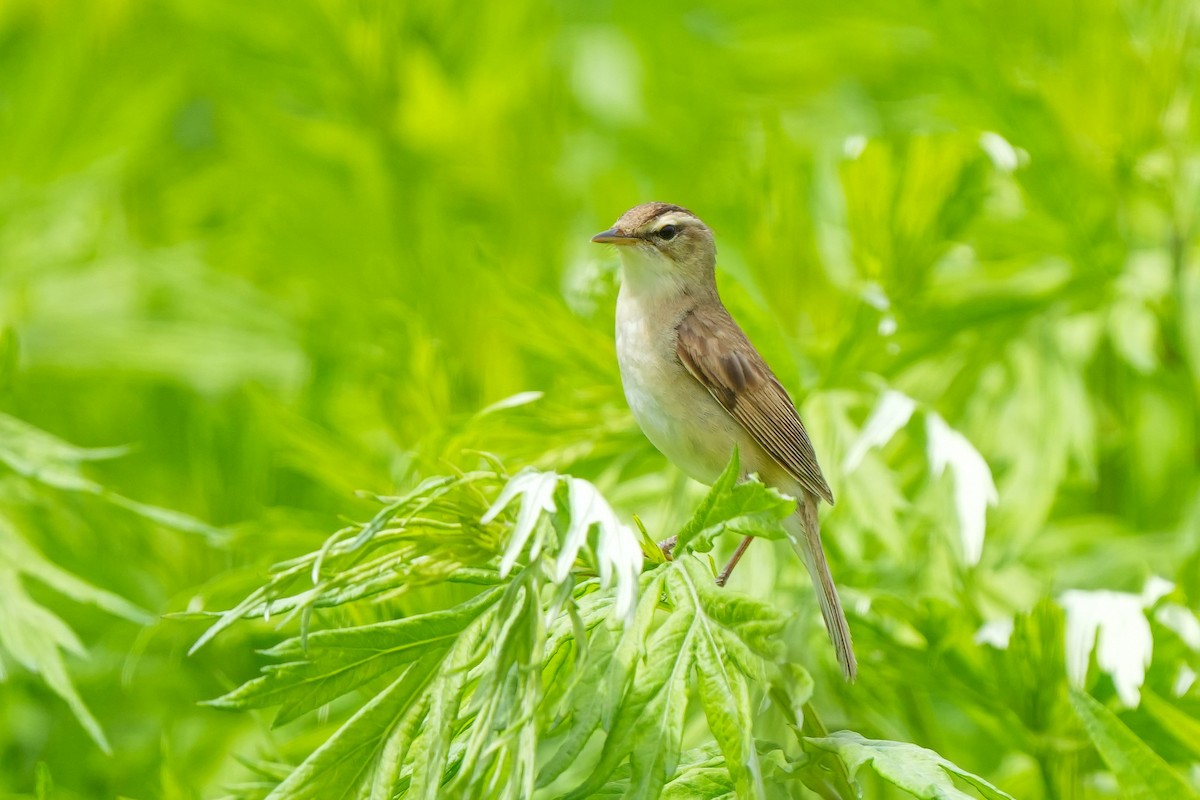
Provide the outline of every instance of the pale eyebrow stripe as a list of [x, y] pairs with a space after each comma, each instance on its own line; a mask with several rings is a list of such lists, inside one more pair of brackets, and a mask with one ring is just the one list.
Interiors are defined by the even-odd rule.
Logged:
[[656, 219], [652, 230], [657, 231], [669, 224], [680, 225], [684, 224], [689, 218], [689, 217], [678, 212], [671, 212], [661, 216]]

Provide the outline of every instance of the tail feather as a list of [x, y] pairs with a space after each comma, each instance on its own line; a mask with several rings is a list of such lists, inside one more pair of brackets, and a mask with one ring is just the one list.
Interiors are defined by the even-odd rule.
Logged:
[[817, 511], [817, 499], [805, 491], [799, 502], [797, 512], [785, 521], [785, 529], [794, 548], [803, 560], [815, 586], [822, 615], [839, 663], [846, 680], [853, 682], [858, 671], [848, 624], [822, 548]]

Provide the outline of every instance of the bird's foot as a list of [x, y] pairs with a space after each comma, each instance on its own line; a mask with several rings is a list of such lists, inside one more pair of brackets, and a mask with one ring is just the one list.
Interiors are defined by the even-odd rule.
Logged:
[[677, 542], [677, 536], [672, 536], [658, 543], [660, 549], [668, 561], [672, 560], [672, 554]]

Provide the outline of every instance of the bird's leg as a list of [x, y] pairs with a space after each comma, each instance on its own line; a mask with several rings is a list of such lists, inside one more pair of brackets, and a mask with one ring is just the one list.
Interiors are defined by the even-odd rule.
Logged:
[[662, 551], [667, 560], [672, 560], [672, 554], [677, 542], [677, 536], [672, 536], [658, 543], [659, 547]]
[[716, 581], [717, 585], [723, 587], [726, 583], [732, 572], [748, 547], [755, 537], [747, 535], [739, 544], [728, 563], [718, 576]]

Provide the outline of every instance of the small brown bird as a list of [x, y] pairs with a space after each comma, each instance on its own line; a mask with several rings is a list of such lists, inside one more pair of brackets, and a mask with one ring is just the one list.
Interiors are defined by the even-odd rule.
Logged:
[[[652, 201], [630, 209], [609, 229], [592, 237], [593, 242], [618, 245], [623, 270], [616, 315], [617, 354], [626, 398], [637, 421], [650, 441], [689, 476], [710, 486], [728, 463], [735, 445], [740, 453], [743, 477], [755, 472], [762, 481], [798, 499], [797, 511], [783, 523], [790, 541], [804, 562], [816, 587], [822, 614], [845, 678], [853, 681], [857, 670], [848, 625], [820, 543], [818, 501], [833, 503], [832, 493], [822, 474], [811, 443], [789, 395], [723, 305], [715, 284], [716, 247], [711, 231], [698, 217], [680, 206]], [[723, 585], [753, 538], [746, 536], [717, 580]]]

